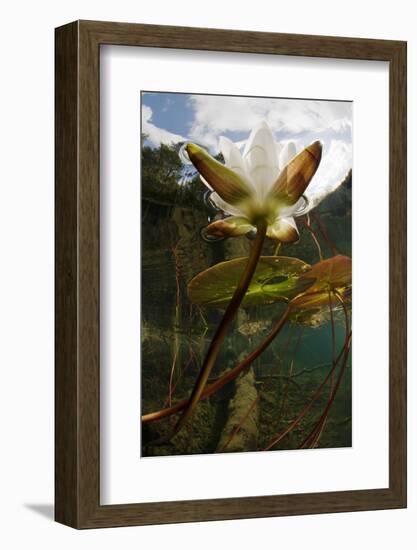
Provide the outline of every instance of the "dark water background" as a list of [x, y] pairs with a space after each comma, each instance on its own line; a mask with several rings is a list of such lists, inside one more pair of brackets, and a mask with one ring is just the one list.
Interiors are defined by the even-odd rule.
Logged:
[[[212, 243], [205, 242], [200, 233], [211, 213], [203, 198], [205, 189], [196, 177], [187, 186], [179, 185], [178, 171], [175, 177], [158, 196], [158, 179], [144, 178], [142, 188], [142, 276], [141, 347], [142, 415], [167, 406], [170, 373], [174, 362], [172, 403], [188, 397], [200, 369], [207, 348], [224, 310], [192, 306], [187, 296], [187, 284], [196, 274], [221, 261], [247, 255], [251, 243], [246, 236]], [[262, 450], [274, 436], [286, 428], [302, 410], [329, 371], [332, 359], [332, 324], [328, 321], [318, 327], [304, 326], [288, 323], [273, 343], [253, 364], [248, 374], [229, 384], [215, 395], [200, 402], [196, 412], [185, 428], [167, 445], [155, 447], [148, 443], [169, 432], [177, 416], [142, 425], [142, 456]], [[264, 338], [285, 308], [284, 304], [276, 303], [272, 305], [241, 308], [226, 339], [210, 379], [214, 379], [234, 366]], [[350, 176], [337, 191], [328, 197], [313, 211], [312, 226], [321, 245], [324, 259], [337, 253], [351, 256], [351, 180]], [[349, 364], [316, 447], [351, 447], [351, 369]], [[317, 421], [326, 406], [330, 387], [326, 386], [306, 416], [274, 449], [296, 449]], [[319, 262], [317, 247], [300, 217], [297, 222], [301, 235], [299, 243], [281, 247], [280, 255], [298, 257], [309, 264]], [[340, 350], [345, 337], [344, 317], [335, 313], [336, 350]], [[277, 242], [266, 239], [262, 255], [273, 255]]]

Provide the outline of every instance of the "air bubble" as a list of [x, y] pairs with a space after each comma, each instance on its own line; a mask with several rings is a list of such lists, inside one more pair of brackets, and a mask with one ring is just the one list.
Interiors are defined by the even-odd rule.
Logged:
[[183, 164], [190, 165], [192, 164], [187, 151], [186, 148], [188, 144], [186, 141], [181, 147], [178, 153], [180, 158], [183, 163]]
[[204, 227], [200, 229], [200, 235], [203, 240], [208, 243], [213, 243], [222, 241], [226, 238], [225, 237], [212, 235], [207, 232], [207, 227]]
[[211, 196], [214, 193], [210, 190], [206, 190], [203, 197], [203, 201], [206, 207], [214, 212], [217, 212], [221, 210], [216, 206], [214, 202], [212, 201]]
[[301, 216], [307, 209], [309, 205], [309, 202], [305, 195], [302, 195], [296, 204], [300, 203], [297, 207], [293, 214], [295, 216]]
[[254, 240], [256, 237], [257, 232], [256, 229], [253, 229], [246, 233], [246, 237], [250, 240]]

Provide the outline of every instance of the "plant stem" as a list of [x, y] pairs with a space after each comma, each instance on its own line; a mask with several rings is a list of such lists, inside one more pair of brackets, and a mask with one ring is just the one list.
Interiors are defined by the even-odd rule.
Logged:
[[293, 376], [293, 369], [296, 356], [301, 339], [303, 331], [303, 326], [299, 331], [298, 337], [292, 353], [287, 379], [280, 406], [278, 416], [277, 425], [279, 425], [284, 413], [287, 404], [290, 382], [297, 385], [292, 378]]
[[306, 216], [306, 220], [305, 224], [312, 237], [313, 240], [317, 248], [319, 256], [320, 261], [323, 261], [323, 256], [320, 244], [311, 225], [310, 215], [308, 213]]
[[336, 360], [335, 364], [325, 378], [321, 384], [316, 390], [313, 395], [311, 399], [298, 416], [285, 430], [273, 438], [267, 445], [263, 450], [269, 450], [282, 440], [288, 433], [297, 426], [308, 412], [315, 402], [319, 396], [321, 392], [329, 380], [340, 360], [343, 356], [343, 361], [346, 361], [349, 354], [351, 338], [351, 332], [350, 332], [340, 353]]
[[195, 385], [185, 409], [174, 428], [170, 438], [177, 433], [178, 433], [193, 413], [196, 406], [207, 383], [208, 378], [214, 366], [229, 327], [246, 293], [256, 269], [259, 259], [266, 234], [267, 226], [266, 221], [262, 220], [257, 223], [257, 233], [244, 270], [241, 276], [234, 293], [228, 305], [221, 321], [213, 337]]
[[168, 389], [168, 403], [171, 407], [175, 371], [177, 363], [180, 359], [179, 355], [180, 353], [180, 348], [179, 327], [181, 315], [180, 273], [178, 253], [178, 242], [175, 247], [172, 248], [172, 253], [174, 258], [175, 264], [176, 295], [174, 330], [174, 344], [173, 355], [169, 378]]
[[274, 253], [274, 256], [277, 256], [279, 253], [282, 245], [283, 244], [279, 241], [277, 245], [276, 246]]
[[335, 255], [339, 254], [339, 252], [334, 243], [331, 239], [330, 239], [324, 224], [323, 223], [320, 217], [316, 211], [312, 211], [310, 216], [314, 217], [314, 219], [321, 235], [331, 250], [333, 255]]
[[[251, 365], [272, 342], [276, 337], [285, 324], [291, 311], [290, 307], [287, 307], [283, 314], [276, 323], [271, 331], [258, 347], [244, 359], [241, 363], [209, 385], [205, 387], [201, 395], [202, 400], [214, 394], [221, 389], [228, 383], [236, 379], [239, 374]], [[141, 419], [143, 423], [154, 422], [178, 413], [185, 408], [190, 400], [184, 400], [171, 407], [143, 415]]]
[[[348, 361], [347, 362], [348, 356], [347, 356], [341, 368], [336, 384], [333, 388], [326, 407], [318, 422], [313, 430], [309, 435], [307, 439], [309, 444], [310, 448], [314, 447], [318, 442], [324, 427], [328, 414], [336, 396], [336, 394], [343, 378], [344, 373], [347, 367]], [[348, 337], [349, 329], [349, 322], [347, 309], [343, 299], [339, 293], [336, 290], [334, 293], [341, 303], [344, 310], [345, 318], [346, 334], [346, 338]]]
[[[299, 446], [299, 448], [305, 448], [307, 447], [312, 448], [317, 445], [319, 441], [324, 430], [327, 418], [321, 415], [318, 421], [315, 425], [311, 432], [305, 438]], [[330, 289], [328, 293], [329, 301], [329, 308], [331, 324], [332, 353], [332, 361], [331, 363], [333, 367], [335, 366], [336, 348], [335, 325], [333, 313], [332, 300], [332, 292]], [[330, 383], [329, 400], [333, 394], [334, 385], [335, 371], [332, 372]], [[347, 325], [346, 326], [346, 330], [348, 330]]]

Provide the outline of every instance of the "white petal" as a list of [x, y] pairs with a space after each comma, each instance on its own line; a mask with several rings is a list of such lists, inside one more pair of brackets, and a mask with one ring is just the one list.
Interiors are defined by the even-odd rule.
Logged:
[[241, 154], [237, 146], [229, 139], [223, 136], [221, 136], [219, 140], [219, 147], [222, 154], [224, 158], [226, 166], [228, 167], [242, 176], [248, 176], [245, 172], [245, 165]]
[[258, 149], [262, 149], [266, 159], [271, 166], [276, 166], [278, 161], [276, 149], [276, 144], [271, 130], [265, 122], [263, 122], [253, 129], [249, 138], [246, 143], [243, 156], [246, 162], [250, 161], [250, 157], [253, 151], [257, 151]]
[[264, 200], [276, 179], [277, 179], [279, 171], [277, 166], [274, 168], [261, 164], [262, 165], [255, 166], [249, 169], [250, 179], [256, 191], [256, 195], [260, 200]]
[[243, 155], [247, 172], [256, 189], [258, 197], [264, 198], [267, 192], [275, 180], [278, 174], [278, 160], [275, 142], [271, 130], [267, 124], [263, 122], [253, 130], [246, 145]]
[[231, 205], [222, 199], [218, 194], [214, 192], [210, 196], [210, 200], [221, 210], [226, 213], [228, 213], [235, 216], [241, 216], [245, 214], [237, 207], [232, 205]]
[[296, 147], [294, 142], [290, 141], [283, 146], [283, 147], [280, 153], [279, 162], [280, 170], [281, 170], [293, 159], [296, 154]]
[[278, 160], [278, 167], [280, 171], [283, 167], [280, 164], [280, 155], [283, 148], [283, 146], [281, 143], [277, 142], [275, 144], [276, 151], [276, 155]]
[[309, 204], [307, 199], [301, 196], [296, 203], [291, 206], [286, 207], [279, 210], [279, 215], [282, 217], [294, 216], [295, 217], [300, 216], [306, 213], [309, 209]]

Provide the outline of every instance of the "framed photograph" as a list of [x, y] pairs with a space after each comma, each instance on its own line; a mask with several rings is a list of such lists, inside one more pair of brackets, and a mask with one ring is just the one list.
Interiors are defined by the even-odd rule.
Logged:
[[84, 21], [76, 21], [56, 30], [56, 520], [75, 529], [398, 508], [406, 507], [406, 42]]

